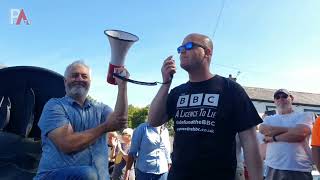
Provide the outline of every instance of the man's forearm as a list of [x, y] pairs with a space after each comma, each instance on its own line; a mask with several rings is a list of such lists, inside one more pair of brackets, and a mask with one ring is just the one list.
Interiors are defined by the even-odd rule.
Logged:
[[71, 141], [73, 141], [76, 145], [77, 143], [75, 150], [81, 150], [86, 148], [90, 145], [94, 143], [97, 139], [101, 137], [102, 134], [106, 133], [106, 129], [104, 124], [102, 124], [95, 128], [90, 129], [80, 133], [75, 133], [70, 137]]
[[124, 175], [123, 180], [129, 180], [129, 177], [130, 171], [132, 167], [134, 161], [134, 157], [133, 156], [129, 154], [126, 162], [126, 167]]
[[286, 127], [275, 126], [265, 125], [263, 124], [259, 126], [259, 132], [265, 135], [269, 136], [273, 136], [288, 132], [288, 128]]
[[128, 157], [126, 163], [126, 171], [129, 170], [133, 169], [132, 168], [132, 164], [133, 166], [134, 159], [133, 155], [129, 154], [128, 153]]
[[239, 133], [239, 135], [240, 141], [244, 151], [244, 156], [250, 178], [253, 179], [258, 180], [262, 180], [262, 162], [259, 151], [258, 143], [256, 138], [256, 134], [255, 127], [249, 129]]
[[117, 100], [115, 105], [114, 112], [113, 112], [116, 116], [120, 117], [127, 118], [128, 112], [128, 107], [127, 90], [127, 86], [126, 84], [122, 86], [118, 86], [118, 91]]
[[121, 130], [127, 127], [128, 123], [128, 109], [127, 92], [127, 88], [126, 84], [121, 86], [119, 84], [118, 86], [118, 90], [117, 99], [114, 110], [110, 115], [106, 117], [105, 123], [107, 124], [106, 132], [117, 131]]
[[290, 142], [300, 142], [305, 140], [305, 138], [311, 134], [311, 130], [308, 126], [301, 124], [300, 124], [293, 128], [286, 128], [289, 130], [286, 133], [280, 134], [275, 137], [275, 138], [277, 141]]
[[149, 123], [153, 126], [156, 127], [161, 125], [166, 122], [166, 106], [168, 96], [168, 92], [170, 87], [170, 84], [165, 84], [161, 86], [157, 94], [154, 98], [150, 106], [148, 118]]
[[59, 148], [62, 152], [67, 153], [75, 152], [76, 151], [80, 151], [86, 148], [95, 142], [100, 136], [106, 132], [106, 126], [105, 124], [101, 124], [95, 128], [89, 129], [82, 132], [73, 132], [71, 125], [67, 125], [49, 133], [48, 136]]
[[[259, 154], [259, 150], [257, 149], [253, 150], [249, 153], [244, 151], [245, 161], [248, 169], [249, 177], [252, 179], [262, 180], [263, 179], [262, 170], [263, 170], [262, 166], [262, 162], [261, 158]], [[250, 154], [253, 153], [255, 154]]]
[[288, 131], [288, 133], [284, 133], [277, 136], [275, 136], [275, 138], [277, 141], [288, 142], [299, 142], [304, 141], [306, 137], [304, 135], [292, 134], [291, 135]]

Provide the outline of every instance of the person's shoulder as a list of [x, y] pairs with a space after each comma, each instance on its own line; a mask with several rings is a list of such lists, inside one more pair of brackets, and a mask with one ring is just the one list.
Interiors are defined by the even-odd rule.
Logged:
[[313, 124], [314, 122], [315, 124], [315, 118], [313, 113], [311, 112], [299, 112], [298, 116], [301, 117], [299, 118], [305, 122], [308, 122]]
[[290, 114], [294, 117], [297, 117], [305, 119], [307, 118], [310, 119], [308, 118], [312, 119], [312, 117], [311, 113], [307, 112], [294, 111]]
[[93, 99], [89, 99], [89, 97], [87, 100], [89, 104], [93, 105], [94, 106], [105, 106], [105, 104], [103, 104], [103, 103]]
[[188, 85], [189, 81], [187, 82], [186, 82], [177, 86], [173, 87], [171, 91], [176, 91], [177, 90], [186, 88]]
[[243, 89], [243, 88], [239, 83], [234, 80], [233, 80], [229, 78], [223, 77], [221, 78], [226, 79], [224, 80], [228, 83], [229, 87], [239, 89]]
[[227, 88], [234, 89], [232, 90], [237, 89], [244, 90], [242, 86], [237, 82], [236, 81], [229, 78], [218, 75], [215, 75], [212, 79], [211, 81], [215, 81], [221, 84], [225, 84], [223, 86]]
[[145, 128], [146, 130], [148, 126], [151, 126], [147, 123], [149, 122], [145, 122], [140, 124], [134, 129], [134, 132], [137, 132], [144, 131]]
[[139, 124], [136, 129], [139, 129], [147, 127], [148, 125], [151, 126], [148, 122], [144, 122], [140, 124]]
[[133, 132], [133, 136], [137, 136], [137, 137], [142, 135], [146, 128], [147, 128], [146, 123], [142, 123], [140, 124], [135, 128], [134, 128]]
[[68, 99], [66, 97], [62, 97], [58, 98], [54, 97], [56, 98], [51, 98], [47, 101], [49, 102], [53, 102], [57, 103], [58, 102], [65, 101]]
[[65, 97], [60, 97], [62, 98], [52, 98], [47, 101], [45, 106], [53, 106], [58, 105], [62, 103], [65, 103], [66, 101]]
[[270, 119], [277, 119], [282, 117], [283, 116], [279, 114], [277, 113], [269, 116], [266, 116]]
[[263, 120], [265, 122], [271, 121], [275, 119], [278, 119], [279, 117], [279, 115], [277, 114], [273, 114], [275, 115], [270, 115], [266, 116]]
[[88, 103], [92, 106], [98, 108], [103, 108], [101, 109], [106, 108], [112, 110], [112, 108], [111, 107], [107, 105], [102, 102], [96, 100], [92, 100], [90, 99]]

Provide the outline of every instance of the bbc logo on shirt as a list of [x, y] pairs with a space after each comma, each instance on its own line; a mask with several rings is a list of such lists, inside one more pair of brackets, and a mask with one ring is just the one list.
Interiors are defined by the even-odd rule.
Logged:
[[179, 98], [177, 102], [177, 107], [187, 107], [204, 106], [208, 106], [217, 107], [218, 105], [219, 98], [219, 94], [207, 94], [199, 93], [201, 94], [197, 94], [183, 95], [179, 96]]

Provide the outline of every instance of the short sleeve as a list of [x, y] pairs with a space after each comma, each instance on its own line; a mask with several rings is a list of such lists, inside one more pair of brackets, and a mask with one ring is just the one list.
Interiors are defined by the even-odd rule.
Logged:
[[311, 113], [307, 112], [303, 112], [301, 115], [304, 117], [300, 118], [300, 121], [296, 123], [298, 124], [302, 124], [307, 126], [310, 127], [311, 130], [312, 126], [312, 125], [314, 121], [314, 117], [313, 119], [314, 115]]
[[232, 83], [233, 89], [230, 90], [233, 92], [233, 96], [231, 97], [233, 100], [233, 115], [235, 122], [236, 131], [239, 132], [246, 130], [255, 126], [261, 123], [262, 122], [261, 118], [257, 112], [251, 100], [248, 96], [243, 88], [238, 84], [234, 82]]
[[113, 111], [112, 108], [107, 105], [101, 103], [102, 109], [101, 119], [101, 123], [103, 123]]
[[43, 136], [47, 136], [47, 134], [51, 131], [55, 129], [63, 126], [70, 123], [67, 117], [67, 115], [61, 103], [56, 99], [50, 99], [45, 105], [39, 121], [38, 124], [38, 125], [41, 130], [42, 137]]
[[275, 116], [273, 115], [270, 116], [266, 116], [261, 124], [268, 125], [270, 125], [270, 117], [271, 117]]
[[320, 147], [320, 118], [319, 116], [316, 120], [312, 130], [312, 140], [311, 144], [312, 146], [316, 146]]
[[134, 131], [132, 136], [130, 150], [129, 149], [129, 154], [135, 157], [136, 158], [140, 149], [140, 147], [142, 139], [142, 123], [141, 125], [137, 127]]
[[171, 119], [173, 116], [173, 112], [176, 104], [174, 104], [174, 89], [172, 89], [168, 95], [166, 107], [168, 118], [169, 119]]

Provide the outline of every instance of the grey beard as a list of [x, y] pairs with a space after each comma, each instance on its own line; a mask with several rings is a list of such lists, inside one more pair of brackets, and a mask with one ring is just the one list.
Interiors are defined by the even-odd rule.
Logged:
[[70, 96], [74, 98], [82, 98], [82, 99], [86, 98], [86, 97], [88, 93], [88, 89], [82, 86], [75, 85], [77, 86], [74, 86], [66, 88], [66, 92], [68, 96]]

